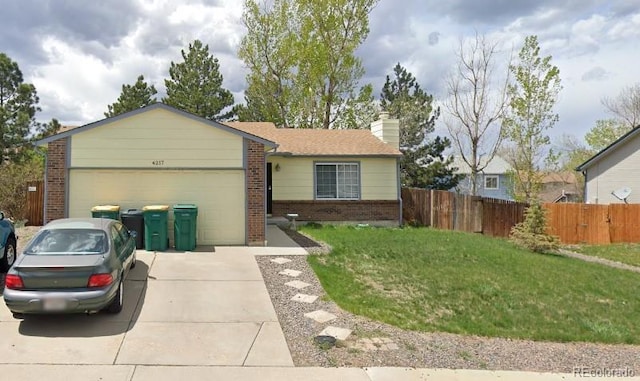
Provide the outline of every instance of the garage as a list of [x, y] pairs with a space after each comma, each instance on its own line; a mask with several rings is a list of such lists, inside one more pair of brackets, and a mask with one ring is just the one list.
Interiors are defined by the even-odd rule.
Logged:
[[[185, 203], [197, 205], [199, 209], [197, 239], [198, 245], [226, 245], [244, 243], [245, 239], [246, 215], [238, 212], [245, 209], [244, 175], [243, 171], [188, 170], [180, 171], [168, 170], [127, 171], [72, 169], [70, 173], [69, 205], [69, 217], [89, 217], [91, 206], [112, 203], [115, 199], [123, 211], [133, 207], [139, 209], [144, 205]], [[169, 213], [169, 226], [173, 227], [173, 215]], [[172, 229], [169, 229], [169, 239], [173, 242]], [[86, 189], [95, 189], [87, 193]]]
[[[120, 205], [121, 210], [139, 209], [146, 205], [187, 203], [198, 205], [197, 230], [197, 245], [264, 245], [266, 217], [265, 190], [265, 152], [275, 147], [274, 143], [231, 127], [192, 115], [163, 104], [155, 104], [131, 112], [72, 129], [41, 140], [37, 143], [48, 146], [45, 189], [45, 221], [66, 217], [88, 217], [92, 206], [106, 204]], [[169, 240], [173, 244], [173, 215], [169, 212]]]

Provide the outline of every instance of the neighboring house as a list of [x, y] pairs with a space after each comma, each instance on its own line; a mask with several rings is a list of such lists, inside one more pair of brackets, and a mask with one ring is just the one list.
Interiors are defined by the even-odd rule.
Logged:
[[582, 202], [582, 196], [580, 186], [575, 174], [570, 172], [552, 172], [544, 175], [542, 179], [542, 190], [540, 196], [542, 202], [549, 203], [563, 203]]
[[[48, 146], [45, 177], [45, 221], [66, 217], [87, 217], [94, 205], [117, 204], [124, 210], [154, 204], [194, 203], [198, 206], [197, 229], [197, 245], [265, 245], [267, 208], [273, 208], [273, 214], [298, 213], [302, 219], [363, 222], [376, 221], [399, 224], [401, 216], [397, 163], [399, 158], [397, 121], [388, 119], [374, 123], [374, 130], [335, 131], [290, 130], [270, 135], [254, 128], [263, 125], [265, 131], [277, 130], [270, 123], [229, 123], [233, 126], [204, 119], [158, 102], [137, 110], [64, 131], [41, 140], [36, 144]], [[169, 213], [169, 238], [173, 242], [172, 213]]]
[[[477, 174], [476, 183], [477, 196], [507, 200], [513, 200], [513, 195], [511, 183], [508, 173], [512, 168], [504, 159], [497, 155], [487, 164], [487, 156], [481, 156], [480, 161], [481, 167], [485, 167], [481, 172]], [[472, 194], [472, 182], [470, 166], [459, 156], [454, 156], [453, 166], [458, 168], [457, 173], [466, 175], [464, 179], [459, 183], [455, 190], [462, 194]]]
[[626, 201], [630, 203], [640, 203], [640, 126], [630, 131], [580, 165], [575, 169], [584, 175], [585, 179], [584, 199], [586, 203], [599, 204], [622, 203], [626, 202], [612, 194], [626, 188], [632, 190]]

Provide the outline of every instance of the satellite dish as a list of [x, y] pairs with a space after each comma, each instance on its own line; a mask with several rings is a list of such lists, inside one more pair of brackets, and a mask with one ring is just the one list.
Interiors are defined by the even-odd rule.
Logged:
[[620, 200], [625, 201], [623, 202], [627, 203], [627, 199], [630, 195], [632, 191], [630, 187], [624, 187], [619, 189], [612, 192], [612, 196], [613, 195]]

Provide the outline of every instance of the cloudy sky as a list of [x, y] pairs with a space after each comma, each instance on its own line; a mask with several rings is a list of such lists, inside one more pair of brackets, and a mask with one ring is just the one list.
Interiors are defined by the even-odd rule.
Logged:
[[[20, 65], [26, 80], [37, 87], [42, 111], [37, 117], [44, 121], [55, 117], [64, 124], [77, 125], [102, 119], [108, 105], [116, 100], [124, 83], [132, 84], [140, 73], [163, 94], [170, 61], [181, 61], [180, 51], [196, 38], [205, 42], [220, 61], [225, 86], [233, 92], [237, 102], [242, 101], [246, 73], [242, 61], [236, 57], [237, 48], [245, 31], [241, 21], [242, 0], [113, 0], [95, 1], [73, 0], [0, 0], [0, 49]], [[599, 119], [608, 116], [601, 104], [602, 96], [616, 96], [623, 87], [640, 81], [640, 71], [636, 66], [640, 61], [640, 0], [382, 0], [370, 16], [370, 35], [358, 52], [366, 68], [364, 83], [371, 82], [378, 94], [386, 76], [398, 61], [418, 78], [421, 86], [441, 100], [446, 94], [444, 79], [455, 63], [454, 52], [461, 38], [472, 37], [477, 31], [501, 42], [506, 57], [511, 49], [518, 51], [526, 35], [537, 34], [543, 54], [553, 56], [552, 63], [560, 68], [563, 89], [557, 106], [560, 121], [552, 135], [570, 133], [580, 137]]]

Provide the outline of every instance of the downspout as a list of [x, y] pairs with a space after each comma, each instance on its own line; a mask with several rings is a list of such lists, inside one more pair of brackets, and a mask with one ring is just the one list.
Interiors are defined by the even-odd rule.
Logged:
[[67, 218], [69, 217], [69, 195], [70, 177], [71, 155], [71, 137], [66, 137], [65, 150], [65, 182], [64, 186], [65, 192], [64, 203], [65, 201], [64, 210], [64, 217]]
[[397, 158], [396, 161], [397, 167], [396, 172], [397, 170], [397, 196], [399, 203], [399, 226], [402, 227], [403, 225], [403, 202], [401, 194], [401, 186], [400, 165], [400, 158]]
[[[267, 170], [266, 172], [267, 164], [267, 156], [268, 156], [276, 152], [278, 145], [265, 151], [264, 160], [263, 158], [264, 177], [263, 181], [265, 185], [263, 190], [264, 194], [263, 198], [264, 202], [264, 217], [265, 215], [264, 221], [265, 243], [265, 248], [268, 244], [267, 237], [267, 230], [268, 226], [267, 221], [267, 192], [268, 194], [267, 185]], [[272, 180], [273, 182], [273, 177]]]
[[583, 194], [583, 203], [587, 203], [587, 171], [585, 170], [581, 171], [581, 172], [584, 177]]
[[[43, 225], [45, 225], [47, 221], [47, 216], [48, 194], [48, 185], [47, 187], [48, 180], [47, 182], [48, 176], [48, 156], [47, 154], [43, 152], [39, 152], [41, 154], [44, 156], [44, 188], [43, 193], [44, 191], [43, 216], [43, 222], [42, 220]], [[38, 152], [38, 151], [36, 148], [36, 152]]]

